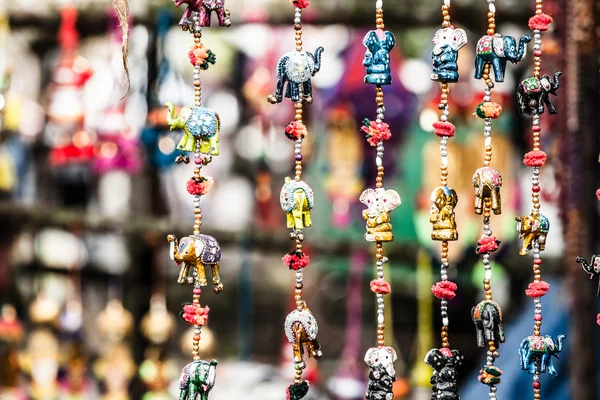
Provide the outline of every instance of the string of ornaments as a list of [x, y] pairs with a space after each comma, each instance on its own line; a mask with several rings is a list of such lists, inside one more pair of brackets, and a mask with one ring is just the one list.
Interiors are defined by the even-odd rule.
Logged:
[[277, 86], [275, 92], [266, 97], [270, 104], [282, 103], [284, 96], [292, 101], [295, 108], [295, 119], [285, 127], [285, 134], [294, 144], [295, 176], [291, 178], [287, 177], [280, 193], [280, 204], [286, 215], [287, 226], [291, 231], [288, 237], [295, 242], [294, 249], [282, 258], [283, 264], [295, 273], [295, 309], [287, 315], [284, 324], [284, 332], [293, 349], [293, 359], [295, 371], [295, 380], [286, 390], [286, 400], [299, 400], [307, 395], [309, 388], [308, 382], [301, 377], [306, 366], [305, 358], [321, 359], [322, 353], [318, 339], [318, 324], [303, 298], [303, 271], [309, 264], [309, 256], [304, 252], [303, 243], [305, 238], [304, 229], [312, 226], [311, 211], [314, 205], [314, 193], [307, 183], [302, 180], [302, 143], [307, 134], [307, 128], [303, 121], [303, 104], [311, 104], [313, 100], [311, 78], [320, 70], [322, 47], [317, 48], [314, 54], [303, 50], [302, 33], [302, 11], [309, 6], [309, 0], [291, 0], [291, 4], [295, 9], [294, 21], [295, 41], [295, 50], [284, 54], [277, 63]]
[[463, 357], [459, 351], [451, 349], [449, 339], [448, 301], [456, 297], [457, 284], [448, 280], [449, 256], [449, 242], [457, 240], [458, 236], [457, 226], [454, 211], [458, 201], [457, 192], [448, 186], [448, 155], [447, 144], [449, 139], [455, 136], [455, 126], [448, 121], [449, 113], [448, 95], [449, 91], [449, 83], [457, 82], [459, 78], [458, 67], [457, 63], [459, 50], [467, 44], [467, 36], [465, 30], [456, 28], [451, 23], [450, 10], [450, 0], [444, 0], [442, 7], [442, 28], [436, 31], [432, 40], [434, 47], [432, 53], [433, 70], [430, 79], [441, 83], [441, 98], [438, 107], [441, 112], [440, 119], [433, 124], [434, 132], [440, 139], [441, 172], [440, 179], [440, 185], [433, 190], [430, 199], [431, 203], [430, 218], [432, 225], [432, 240], [441, 242], [441, 261], [440, 276], [441, 280], [432, 287], [432, 293], [442, 302], [440, 307], [442, 323], [441, 333], [442, 347], [430, 350], [425, 357], [425, 362], [433, 368], [433, 375], [430, 381], [432, 385], [432, 399], [459, 399], [458, 390], [458, 368], [462, 365]]
[[364, 360], [370, 370], [368, 385], [365, 397], [369, 400], [389, 399], [393, 397], [392, 385], [396, 379], [394, 365], [397, 355], [393, 347], [387, 346], [384, 335], [385, 325], [385, 315], [384, 295], [389, 294], [391, 290], [390, 284], [384, 278], [384, 266], [389, 260], [384, 255], [383, 243], [393, 241], [393, 236], [390, 213], [402, 203], [397, 191], [383, 188], [384, 167], [383, 163], [384, 149], [384, 142], [391, 137], [391, 132], [388, 124], [384, 122], [385, 109], [383, 87], [392, 83], [390, 64], [390, 53], [397, 41], [392, 33], [384, 30], [383, 0], [377, 0], [375, 4], [376, 8], [376, 29], [368, 32], [363, 41], [366, 51], [363, 62], [366, 69], [365, 83], [376, 86], [376, 120], [365, 119], [361, 130], [366, 136], [367, 142], [376, 149], [376, 159], [377, 172], [375, 189], [369, 188], [363, 191], [359, 199], [367, 208], [361, 213], [366, 222], [365, 241], [375, 243], [376, 257], [375, 262], [377, 277], [370, 282], [370, 289], [376, 295], [377, 313], [377, 346], [367, 350]]
[[192, 234], [179, 240], [173, 235], [168, 236], [170, 247], [170, 257], [180, 268], [178, 284], [191, 284], [193, 288], [192, 302], [183, 305], [180, 317], [194, 328], [192, 352], [192, 361], [182, 369], [179, 383], [180, 393], [180, 400], [194, 400], [198, 397], [206, 400], [215, 383], [217, 360], [204, 361], [200, 359], [199, 346], [201, 338], [201, 328], [208, 322], [209, 306], [202, 307], [200, 301], [202, 290], [208, 284], [206, 268], [210, 266], [212, 273], [213, 291], [218, 294], [224, 289], [219, 273], [219, 264], [221, 257], [221, 249], [215, 237], [200, 233], [202, 222], [201, 198], [208, 193], [213, 185], [213, 178], [203, 175], [202, 168], [212, 162], [213, 156], [219, 155], [220, 116], [213, 110], [202, 106], [200, 73], [216, 63], [216, 55], [202, 43], [202, 27], [210, 27], [212, 13], [216, 13], [219, 26], [231, 26], [229, 11], [224, 6], [224, 0], [213, 0], [208, 7], [206, 1], [182, 0], [174, 0], [176, 6], [187, 4], [187, 8], [179, 23], [182, 29], [189, 32], [193, 37], [193, 43], [188, 56], [193, 67], [194, 105], [182, 107], [176, 116], [175, 104], [169, 101], [165, 104], [168, 110], [167, 122], [171, 130], [183, 130], [183, 135], [177, 146], [179, 153], [175, 163], [190, 163], [189, 153], [193, 154], [194, 168], [193, 176], [187, 183], [187, 190], [193, 197], [193, 212], [195, 217]]
[[533, 375], [533, 399], [541, 399], [541, 388], [540, 375], [547, 372], [554, 377], [558, 374], [553, 364], [553, 357], [557, 357], [562, 350], [562, 345], [565, 335], [559, 334], [556, 341], [550, 336], [541, 336], [542, 316], [542, 305], [541, 298], [550, 291], [550, 285], [541, 279], [542, 252], [545, 248], [550, 225], [549, 219], [540, 212], [540, 174], [547, 157], [545, 152], [541, 150], [541, 116], [547, 107], [549, 114], [557, 113], [550, 99], [550, 94], [555, 95], [559, 87], [559, 78], [562, 73], [558, 70], [552, 79], [547, 75], [541, 75], [542, 58], [542, 32], [547, 31], [553, 19], [542, 11], [542, 0], [535, 0], [536, 8], [535, 15], [529, 19], [529, 27], [534, 33], [533, 54], [534, 58], [533, 75], [523, 80], [519, 85], [517, 91], [518, 108], [521, 113], [532, 117], [533, 150], [525, 154], [523, 163], [533, 169], [531, 190], [532, 198], [532, 209], [530, 215], [516, 217], [518, 231], [523, 243], [519, 254], [525, 256], [532, 250], [534, 279], [529, 285], [526, 294], [533, 299], [535, 307], [533, 335], [526, 337], [520, 345], [519, 352], [521, 368]]

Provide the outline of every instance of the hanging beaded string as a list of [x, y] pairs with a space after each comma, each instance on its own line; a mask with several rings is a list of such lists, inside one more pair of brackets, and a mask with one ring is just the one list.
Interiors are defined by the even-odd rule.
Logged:
[[[457, 82], [459, 78], [457, 61], [458, 57], [458, 52], [467, 42], [466, 32], [462, 29], [456, 29], [451, 23], [450, 11], [451, 0], [444, 0], [441, 8], [443, 17], [442, 26], [435, 34], [432, 41], [434, 45], [432, 53], [433, 70], [431, 76], [432, 80], [440, 82], [441, 90], [441, 98], [438, 107], [442, 112], [440, 119], [433, 124], [434, 132], [440, 139], [441, 172], [440, 179], [440, 186], [434, 188], [430, 198], [431, 202], [430, 221], [433, 225], [431, 237], [433, 241], [441, 241], [441, 265], [440, 272], [441, 280], [432, 287], [432, 292], [441, 302], [441, 316], [442, 320], [441, 337], [442, 344], [440, 349], [435, 348], [429, 351], [425, 357], [425, 362], [434, 369], [434, 374], [431, 380], [433, 393], [432, 398], [440, 398], [448, 396], [458, 399], [457, 369], [461, 366], [463, 358], [458, 350], [451, 350], [449, 339], [449, 321], [447, 312], [448, 300], [454, 299], [457, 285], [448, 280], [449, 256], [449, 241], [454, 241], [458, 239], [458, 235], [454, 209], [457, 204], [458, 199], [456, 191], [448, 186], [448, 139], [455, 135], [455, 126], [448, 121], [449, 113], [448, 97], [449, 93], [449, 83]], [[441, 373], [442, 369], [447, 372]]]
[[322, 47], [317, 48], [314, 54], [307, 52], [303, 49], [302, 34], [302, 10], [309, 6], [309, 0], [290, 0], [295, 9], [294, 20], [295, 42], [295, 51], [284, 54], [279, 61], [277, 67], [277, 77], [278, 81], [276, 91], [267, 97], [268, 102], [275, 104], [282, 102], [284, 95], [293, 102], [295, 109], [295, 118], [285, 128], [285, 135], [294, 142], [295, 175], [293, 179], [286, 178], [280, 194], [280, 204], [286, 215], [287, 227], [291, 229], [289, 236], [295, 243], [294, 249], [282, 258], [283, 263], [291, 270], [295, 271], [295, 309], [285, 318], [284, 331], [293, 348], [293, 358], [295, 370], [295, 380], [286, 390], [286, 399], [295, 400], [303, 398], [308, 393], [309, 387], [308, 382], [302, 378], [303, 372], [306, 367], [305, 356], [317, 359], [323, 356], [317, 339], [318, 329], [317, 322], [303, 298], [303, 270], [309, 263], [309, 257], [304, 253], [303, 242], [305, 238], [304, 229], [312, 225], [310, 211], [313, 207], [314, 199], [313, 191], [302, 179], [303, 162], [302, 148], [303, 140], [307, 134], [307, 128], [303, 121], [303, 104], [311, 104], [313, 100], [311, 78], [320, 70]]
[[533, 148], [531, 152], [526, 153], [523, 161], [525, 165], [533, 168], [532, 181], [532, 207], [531, 214], [517, 217], [517, 230], [524, 239], [520, 254], [526, 256], [531, 249], [533, 253], [533, 268], [534, 280], [529, 285], [526, 294], [533, 299], [535, 308], [533, 334], [523, 340], [519, 351], [522, 369], [526, 370], [533, 375], [533, 381], [534, 399], [541, 399], [541, 389], [540, 374], [548, 371], [551, 375], [556, 376], [557, 372], [553, 364], [552, 357], [557, 355], [562, 349], [562, 342], [565, 336], [558, 335], [556, 342], [549, 336], [541, 336], [542, 316], [542, 306], [541, 299], [550, 289], [550, 285], [541, 279], [541, 269], [542, 261], [541, 252], [545, 249], [547, 236], [550, 226], [549, 219], [540, 212], [540, 176], [541, 168], [546, 162], [546, 154], [541, 149], [540, 139], [541, 131], [540, 115], [544, 113], [547, 107], [549, 114], [555, 114], [556, 110], [550, 99], [550, 94], [556, 95], [559, 85], [559, 78], [562, 73], [558, 70], [552, 79], [547, 75], [541, 75], [541, 69], [542, 43], [541, 32], [549, 29], [552, 18], [542, 12], [542, 0], [536, 0], [536, 9], [535, 14], [529, 21], [529, 26], [534, 34], [534, 57], [533, 76], [522, 81], [517, 90], [519, 110], [522, 114], [532, 116]]
[[195, 165], [192, 178], [187, 182], [187, 190], [193, 197], [194, 222], [192, 235], [183, 238], [178, 242], [174, 235], [169, 235], [170, 255], [181, 269], [178, 279], [179, 284], [193, 284], [193, 295], [191, 303], [185, 303], [180, 315], [183, 320], [194, 327], [194, 334], [192, 338], [192, 362], [183, 368], [180, 382], [181, 398], [194, 399], [198, 396], [208, 399], [208, 394], [215, 384], [217, 360], [205, 361], [200, 359], [199, 345], [201, 338], [201, 329], [208, 321], [209, 306], [202, 307], [200, 303], [202, 287], [207, 286], [206, 267], [211, 266], [214, 293], [220, 293], [224, 288], [219, 275], [219, 263], [221, 256], [220, 246], [214, 237], [200, 233], [202, 222], [201, 197], [209, 192], [213, 184], [213, 178], [202, 175], [202, 167], [212, 162], [212, 156], [219, 155], [219, 142], [220, 120], [218, 114], [213, 110], [202, 106], [200, 72], [216, 62], [216, 55], [202, 43], [202, 27], [209, 26], [212, 12], [216, 11], [220, 26], [230, 26], [229, 13], [222, 4], [214, 10], [207, 9], [202, 5], [189, 5], [180, 22], [182, 29], [191, 33], [193, 37], [193, 44], [188, 56], [193, 67], [194, 106], [184, 106], [175, 117], [175, 105], [170, 102], [165, 103], [168, 109], [167, 122], [171, 129], [183, 129], [183, 135], [177, 147], [181, 154], [175, 159], [177, 163], [189, 163], [188, 153], [193, 153]]
[[360, 195], [360, 200], [367, 208], [361, 213], [366, 221], [365, 241], [375, 242], [376, 258], [376, 278], [370, 282], [371, 291], [375, 292], [377, 308], [377, 347], [370, 348], [365, 355], [365, 361], [370, 369], [366, 399], [371, 400], [393, 397], [392, 385], [396, 378], [394, 364], [398, 356], [392, 346], [386, 346], [385, 335], [385, 310], [384, 295], [389, 294], [391, 289], [384, 276], [384, 265], [389, 260], [384, 255], [383, 243], [393, 241], [393, 235], [390, 214], [401, 202], [399, 194], [393, 190], [385, 190], [383, 186], [384, 170], [383, 160], [384, 152], [384, 141], [391, 137], [391, 132], [387, 123], [383, 122], [385, 111], [383, 85], [390, 85], [392, 81], [390, 65], [390, 52], [397, 43], [392, 32], [384, 31], [383, 0], [377, 0], [375, 4], [376, 12], [376, 30], [369, 31], [362, 42], [367, 47], [363, 63], [366, 68], [365, 83], [375, 85], [376, 89], [376, 121], [365, 120], [361, 129], [370, 145], [376, 148], [376, 162], [377, 172], [375, 189], [368, 188]]

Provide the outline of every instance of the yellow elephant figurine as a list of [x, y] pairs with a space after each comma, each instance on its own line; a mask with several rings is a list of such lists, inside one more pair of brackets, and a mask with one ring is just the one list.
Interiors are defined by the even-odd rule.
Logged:
[[393, 190], [386, 190], [381, 187], [376, 189], [365, 189], [358, 200], [368, 207], [362, 214], [364, 219], [367, 221], [366, 228], [365, 240], [371, 242], [386, 242], [393, 241], [393, 235], [390, 214], [390, 212], [402, 203], [399, 194]]
[[457, 203], [458, 199], [456, 191], [445, 186], [435, 187], [430, 198], [432, 204], [430, 214], [430, 221], [433, 225], [433, 230], [431, 236], [432, 240], [445, 241], [453, 241], [458, 239], [458, 235], [455, 217], [454, 209]]
[[287, 177], [280, 193], [280, 203], [282, 208], [286, 213], [287, 227], [299, 231], [312, 225], [310, 211], [313, 207], [314, 201], [314, 195], [312, 189], [302, 180], [299, 181], [293, 180]]

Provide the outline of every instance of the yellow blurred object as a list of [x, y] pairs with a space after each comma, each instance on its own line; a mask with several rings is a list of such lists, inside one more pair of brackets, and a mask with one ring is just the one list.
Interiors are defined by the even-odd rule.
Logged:
[[17, 184], [16, 169], [14, 163], [9, 154], [3, 149], [0, 153], [0, 191], [7, 192], [11, 192]]

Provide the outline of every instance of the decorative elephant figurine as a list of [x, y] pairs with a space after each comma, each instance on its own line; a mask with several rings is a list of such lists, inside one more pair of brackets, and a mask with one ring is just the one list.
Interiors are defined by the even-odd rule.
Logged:
[[457, 225], [456, 225], [454, 209], [456, 207], [458, 199], [456, 191], [445, 186], [441, 186], [434, 189], [431, 195], [430, 200], [432, 204], [430, 212], [430, 222], [433, 223], [433, 230], [431, 236], [432, 240], [445, 241], [454, 240], [458, 239]]
[[393, 33], [380, 29], [376, 29], [368, 32], [363, 40], [363, 44], [367, 49], [364, 57], [363, 64], [367, 68], [364, 80], [365, 83], [377, 85], [390, 85], [392, 81], [390, 66], [390, 52], [396, 44], [396, 40]]
[[483, 167], [476, 170], [472, 179], [472, 183], [475, 190], [475, 195], [474, 206], [476, 214], [483, 214], [484, 203], [488, 200], [491, 201], [491, 208], [496, 216], [497, 215], [501, 214], [501, 198], [500, 191], [502, 184], [502, 178], [500, 172], [488, 167]]
[[192, 107], [186, 106], [182, 108], [177, 117], [174, 116], [175, 108], [173, 103], [168, 102], [164, 105], [168, 108], [167, 120], [170, 130], [179, 129], [183, 129], [184, 134], [177, 146], [177, 149], [183, 153], [175, 160], [178, 163], [182, 162], [189, 163], [189, 158], [183, 154], [185, 152], [195, 152], [199, 149], [200, 153], [214, 155], [219, 155], [219, 142], [220, 120], [219, 116], [214, 110], [204, 107]]
[[381, 187], [376, 189], [367, 189], [363, 191], [359, 199], [361, 203], [367, 206], [367, 209], [362, 212], [363, 218], [367, 221], [366, 228], [365, 240], [371, 242], [388, 242], [393, 240], [392, 226], [390, 222], [390, 212], [401, 204], [401, 200], [399, 194], [393, 190], [386, 190]]
[[280, 59], [277, 65], [277, 77], [278, 81], [276, 91], [268, 96], [267, 100], [272, 104], [280, 103], [283, 98], [283, 91], [286, 84], [285, 97], [290, 98], [292, 102], [297, 102], [301, 99], [308, 104], [312, 103], [312, 89], [311, 78], [320, 70], [321, 64], [321, 55], [323, 51], [323, 47], [318, 47], [314, 54], [304, 51], [298, 51], [285, 53]]
[[221, 258], [221, 249], [217, 240], [213, 237], [208, 235], [200, 234], [182, 238], [178, 244], [177, 239], [174, 235], [167, 236], [170, 243], [170, 254], [171, 260], [175, 261], [180, 268], [180, 273], [178, 279], [178, 283], [182, 284], [189, 283], [194, 283], [194, 278], [188, 276], [190, 265], [195, 269], [198, 281], [201, 286], [207, 286], [207, 281], [205, 267], [207, 264], [211, 267], [213, 276], [212, 278], [214, 286], [213, 291], [219, 294], [224, 288], [219, 275], [219, 262]]
[[[600, 276], [600, 256], [596, 255], [593, 255], [589, 264], [584, 257], [577, 257], [575, 262], [582, 264], [584, 271], [590, 275], [590, 279], [599, 278]], [[598, 289], [597, 296], [600, 297], [600, 279]]]
[[531, 335], [524, 339], [521, 344], [519, 350], [519, 355], [522, 369], [527, 370], [530, 374], [534, 374], [536, 370], [541, 373], [549, 372], [553, 376], [557, 376], [558, 374], [553, 364], [552, 355], [558, 358], [558, 354], [562, 351], [562, 341], [567, 337], [560, 333], [555, 344], [551, 336], [537, 336]]
[[560, 86], [559, 78], [562, 74], [561, 70], [554, 73], [553, 81], [549, 76], [545, 74], [540, 77], [529, 77], [522, 81], [518, 87], [517, 94], [517, 99], [519, 107], [519, 111], [523, 114], [528, 115], [539, 115], [544, 113], [544, 104], [546, 105], [550, 114], [558, 113], [550, 99], [550, 94], [557, 96], [556, 92]]
[[482, 348], [491, 341], [495, 342], [497, 348], [499, 343], [504, 343], [505, 339], [502, 318], [502, 311], [500, 307], [496, 302], [489, 300], [484, 300], [472, 308], [472, 319], [475, 325], [477, 332], [477, 345]]
[[365, 396], [366, 400], [392, 400], [394, 396], [392, 388], [396, 378], [394, 363], [397, 359], [397, 355], [394, 349], [388, 346], [371, 347], [365, 354], [364, 361], [370, 369], [368, 387]]
[[458, 61], [458, 51], [467, 44], [467, 37], [466, 32], [462, 29], [456, 29], [452, 27], [440, 29], [436, 32], [432, 40], [434, 46], [431, 54], [433, 65], [433, 70], [430, 77], [433, 81], [437, 81], [445, 83], [458, 81], [459, 77], [457, 59]]
[[216, 377], [216, 367], [218, 363], [216, 359], [209, 362], [200, 360], [191, 362], [182, 369], [179, 382], [180, 395], [179, 400], [195, 400], [199, 398], [201, 400], [208, 400], [208, 395], [215, 383]]
[[316, 319], [308, 308], [304, 301], [302, 310], [294, 310], [286, 317], [284, 325], [284, 331], [288, 341], [293, 345], [294, 362], [301, 368], [305, 368], [304, 357], [305, 346], [308, 353], [308, 357], [312, 357], [318, 359], [322, 357], [321, 347], [317, 339], [318, 329], [318, 325]]
[[192, 13], [194, 12], [198, 13], [198, 25], [202, 27], [209, 27], [211, 24], [212, 11], [217, 14], [218, 22], [219, 26], [231, 26], [230, 13], [224, 6], [225, 0], [174, 0], [175, 7], [179, 7], [183, 4], [189, 4], [181, 19], [179, 24], [184, 30], [188, 30], [192, 25]]
[[479, 39], [476, 49], [475, 70], [475, 78], [481, 80], [485, 64], [491, 64], [494, 71], [495, 82], [504, 82], [505, 72], [507, 61], [511, 61], [514, 65], [526, 56], [526, 46], [531, 40], [530, 35], [523, 35], [519, 41], [517, 46], [515, 38], [510, 36], [503, 36], [497, 33], [494, 35], [486, 35]]
[[459, 400], [458, 387], [458, 368], [462, 365], [463, 357], [458, 350], [451, 350], [448, 348], [442, 348], [440, 349], [433, 349], [429, 351], [425, 357], [425, 362], [432, 367], [434, 371], [430, 381], [433, 386], [432, 388], [433, 392], [430, 398], [432, 400]]
[[299, 181], [293, 180], [287, 177], [280, 193], [280, 203], [281, 207], [286, 214], [287, 223], [287, 227], [299, 231], [312, 225], [310, 211], [313, 207], [314, 201], [314, 194], [311, 188], [303, 181]]
[[519, 254], [523, 256], [528, 254], [528, 250], [532, 250], [534, 241], [537, 241], [540, 250], [545, 250], [546, 239], [550, 226], [549, 219], [544, 215], [540, 213], [529, 215], [515, 217], [517, 223], [517, 232], [519, 233], [519, 237], [524, 239], [522, 247]]

